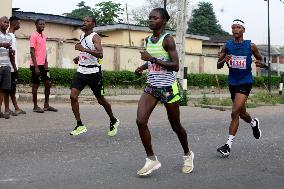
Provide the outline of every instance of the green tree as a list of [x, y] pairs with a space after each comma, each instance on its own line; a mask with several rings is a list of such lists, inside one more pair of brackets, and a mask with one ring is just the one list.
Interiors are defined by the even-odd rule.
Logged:
[[71, 13], [67, 13], [66, 16], [69, 17], [73, 18], [82, 19], [87, 16], [94, 15], [92, 8], [88, 6], [86, 6], [84, 1], [82, 1], [76, 6], [79, 8], [72, 10], [72, 12]]
[[123, 20], [119, 17], [122, 15], [124, 9], [122, 8], [120, 3], [115, 3], [111, 1], [103, 1], [105, 2], [98, 3], [93, 10], [94, 14], [97, 19], [97, 23], [100, 24], [111, 24], [116, 23], [121, 21]]
[[199, 35], [206, 35], [210, 36], [217, 35], [228, 35], [228, 33], [222, 29], [220, 24], [218, 24], [218, 21], [214, 12], [212, 3], [206, 2], [199, 2], [197, 8], [192, 11], [192, 16], [188, 23], [188, 26], [187, 33]]
[[[133, 10], [132, 9], [132, 13], [133, 19], [135, 24], [143, 25], [144, 26], [148, 26], [148, 17], [151, 10], [158, 7], [163, 7], [164, 1], [165, 0], [145, 0], [145, 1], [144, 5]], [[167, 0], [167, 10], [171, 18], [167, 24], [167, 27], [171, 29], [176, 29], [177, 21], [178, 6], [178, 1], [176, 0]]]
[[93, 16], [96, 18], [98, 26], [99, 25], [110, 24], [118, 22], [121, 22], [120, 15], [122, 15], [123, 8], [121, 8], [121, 4], [119, 3], [114, 3], [111, 1], [104, 1], [95, 5], [94, 8], [89, 7], [91, 6], [86, 6], [84, 1], [81, 1], [77, 6], [78, 8], [73, 10], [71, 13], [67, 13], [66, 16], [79, 19], [82, 19], [87, 16]]

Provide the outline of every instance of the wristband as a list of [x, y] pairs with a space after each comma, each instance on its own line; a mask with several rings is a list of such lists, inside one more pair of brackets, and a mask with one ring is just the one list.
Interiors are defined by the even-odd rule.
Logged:
[[157, 62], [157, 58], [153, 57], [150, 62], [153, 64], [156, 64]]

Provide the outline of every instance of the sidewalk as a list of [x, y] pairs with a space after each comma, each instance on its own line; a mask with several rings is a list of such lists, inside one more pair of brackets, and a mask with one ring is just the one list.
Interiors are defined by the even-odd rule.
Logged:
[[[125, 89], [115, 88], [105, 88], [105, 97], [109, 102], [118, 103], [137, 103], [139, 100], [144, 89], [129, 88]], [[206, 89], [193, 88], [189, 88], [189, 98], [194, 100], [199, 99], [206, 95], [207, 98], [229, 98], [230, 96], [228, 89], [222, 89], [219, 95], [216, 89], [204, 88]], [[56, 86], [51, 89], [50, 101], [59, 102], [70, 102], [70, 89], [67, 87], [60, 87]], [[31, 102], [32, 98], [31, 87], [26, 85], [20, 85], [16, 87], [18, 88], [17, 95], [18, 101]], [[96, 102], [96, 99], [92, 92], [89, 88], [85, 88], [81, 93], [79, 99], [80, 102], [84, 102], [89, 103]], [[38, 101], [44, 101], [44, 89], [41, 85], [38, 91]]]

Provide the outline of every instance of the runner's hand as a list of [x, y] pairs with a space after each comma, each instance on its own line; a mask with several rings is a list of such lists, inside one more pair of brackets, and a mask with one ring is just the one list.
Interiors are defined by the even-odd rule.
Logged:
[[145, 50], [141, 51], [140, 50], [141, 58], [142, 60], [147, 61], [151, 61], [151, 60], [153, 57]]
[[85, 50], [85, 48], [79, 43], [78, 42], [75, 46], [75, 50], [77, 50], [81, 52], [84, 52]]
[[77, 64], [78, 64], [79, 60], [79, 57], [75, 57], [73, 60], [74, 63]]
[[138, 76], [141, 76], [143, 72], [143, 69], [140, 67], [139, 67], [135, 70], [135, 74]]
[[223, 63], [224, 62], [228, 63], [232, 57], [232, 55], [228, 55], [223, 59]]
[[254, 62], [256, 65], [256, 67], [264, 68], [268, 69], [268, 66], [266, 64], [259, 60], [254, 60]]

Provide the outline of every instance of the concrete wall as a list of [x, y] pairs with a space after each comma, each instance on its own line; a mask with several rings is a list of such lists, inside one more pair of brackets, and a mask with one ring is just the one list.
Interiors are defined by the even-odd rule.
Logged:
[[[121, 30], [119, 31], [102, 32], [102, 34], [108, 36], [106, 37], [102, 37], [102, 43], [105, 44], [112, 44], [116, 45], [129, 46], [129, 32], [126, 30]], [[143, 47], [145, 38], [146, 38], [152, 34], [149, 32], [136, 31], [132, 31], [130, 32], [131, 40], [131, 46], [139, 47]], [[197, 53], [202, 54], [202, 40], [199, 40], [190, 38], [186, 38], [185, 45], [185, 51], [189, 53]], [[174, 38], [175, 40], [175, 35]]]
[[215, 46], [204, 46], [203, 44], [203, 54], [206, 55], [219, 55], [217, 54], [221, 51], [221, 47]]
[[[103, 45], [104, 53], [104, 57], [102, 65], [104, 70], [125, 70], [134, 71], [136, 68], [144, 63], [140, 58], [140, 52], [139, 54], [140, 47], [132, 47], [113, 45]], [[73, 62], [74, 57], [78, 56], [79, 52], [74, 50], [75, 42], [73, 41], [65, 41], [58, 39], [47, 39], [47, 54], [49, 65], [50, 67], [67, 68], [76, 68], [76, 66]], [[228, 74], [228, 69], [225, 65], [223, 69], [219, 70], [216, 69], [217, 56], [205, 56], [198, 54], [186, 53], [184, 65], [189, 68], [189, 73], [199, 73], [222, 74]], [[20, 67], [29, 67], [30, 52], [29, 47], [29, 38], [18, 38], [17, 42], [18, 44], [18, 60]], [[255, 66], [253, 66], [253, 72], [255, 75]]]
[[[108, 37], [102, 37], [102, 43], [104, 46], [104, 61], [103, 66], [105, 70], [133, 70], [141, 63], [140, 57], [139, 48], [143, 47], [145, 37], [151, 36], [151, 32], [137, 31], [131, 31], [131, 47], [129, 47], [129, 34], [128, 30], [117, 30], [119, 31], [103, 32], [102, 34]], [[48, 59], [50, 67], [75, 68], [72, 59], [79, 54], [74, 49], [75, 41], [71, 41], [67, 39], [79, 39], [80, 34], [82, 33], [79, 29], [72, 26], [52, 23], [47, 22], [44, 32], [47, 37], [47, 47]], [[28, 61], [30, 56], [29, 51], [29, 38], [32, 33], [35, 32], [35, 25], [33, 21], [21, 20], [21, 29], [16, 32], [16, 35], [18, 39], [18, 45], [19, 63], [21, 67], [29, 67]], [[186, 38], [185, 46], [185, 50], [187, 53], [202, 54], [202, 40], [199, 40], [190, 38]], [[194, 60], [198, 63], [200, 59], [196, 58]], [[195, 68], [195, 66], [191, 65], [194, 69], [192, 70], [200, 70]]]
[[[72, 39], [74, 38], [78, 40], [81, 32], [78, 28], [68, 25], [59, 24], [51, 23], [46, 22], [45, 30], [44, 31], [45, 35], [49, 38], [53, 38], [58, 39], [56, 38], [63, 39]], [[21, 37], [30, 37], [31, 34], [36, 31], [35, 23], [31, 21], [21, 20], [21, 28], [17, 31], [16, 32], [16, 36]]]
[[7, 18], [11, 17], [12, 13], [12, 0], [0, 0], [0, 17], [5, 16], [9, 17]]

